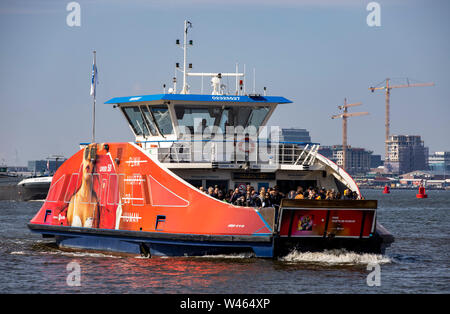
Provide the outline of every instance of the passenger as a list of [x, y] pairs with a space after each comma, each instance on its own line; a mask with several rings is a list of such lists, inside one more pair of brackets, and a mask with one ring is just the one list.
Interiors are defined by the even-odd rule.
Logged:
[[279, 193], [277, 189], [273, 189], [269, 195], [270, 201], [273, 207], [274, 206], [279, 206], [281, 202], [282, 197], [280, 193]]
[[207, 126], [207, 121], [206, 119], [202, 119], [201, 128], [202, 133], [204, 133], [205, 130]]
[[311, 191], [314, 189], [310, 186], [303, 194], [304, 195], [304, 199], [310, 199]]
[[237, 201], [242, 195], [238, 188], [235, 188], [235, 189], [231, 196], [229, 200], [231, 202], [229, 203], [235, 204]]
[[208, 189], [208, 193], [207, 194], [212, 197], [216, 198], [217, 195], [214, 193], [214, 191], [213, 187], [210, 186]]
[[304, 195], [302, 194], [304, 193], [298, 193], [295, 197], [295, 199], [305, 199]]
[[199, 189], [201, 192], [205, 192], [204, 188], [202, 187], [204, 186], [200, 186]]
[[302, 186], [298, 186], [296, 192], [296, 196], [300, 194], [302, 194], [303, 196], [304, 191]]
[[224, 197], [223, 201], [227, 203], [230, 203], [231, 196], [232, 194], [232, 190], [228, 190], [230, 191], [228, 192], [224, 195]]
[[251, 195], [253, 207], [258, 207], [258, 208], [262, 207], [262, 201], [258, 194], [257, 194], [255, 190], [252, 190], [252, 194]]
[[352, 199], [352, 192], [351, 190], [347, 188], [347, 189], [344, 190], [344, 199]]
[[244, 206], [246, 205], [245, 198], [244, 196], [240, 196], [240, 198], [239, 196], [235, 202], [235, 205], [240, 206]]
[[318, 193], [320, 197], [320, 199], [324, 200], [325, 198], [326, 200], [326, 191], [324, 187], [321, 188], [323, 189], [320, 189]]
[[265, 207], [264, 204], [265, 193], [263, 189], [260, 189], [260, 193], [257, 196], [261, 205], [260, 205], [261, 207]]
[[279, 194], [281, 198], [285, 198], [287, 196], [280, 190], [279, 186], [275, 186], [274, 188], [277, 192], [278, 196]]
[[274, 205], [271, 203], [270, 196], [269, 192], [265, 192], [264, 199], [264, 207], [271, 207]]
[[316, 188], [314, 191], [314, 199], [317, 200], [321, 200], [325, 198], [322, 198], [322, 195], [318, 189]]
[[288, 193], [288, 199], [294, 199], [296, 195], [296, 191], [292, 190]]
[[331, 199], [334, 200], [336, 199], [336, 193], [333, 188], [332, 190], [331, 188], [330, 193]]
[[333, 189], [331, 189], [330, 193], [333, 200], [337, 199], [336, 198], [336, 191]]
[[263, 185], [260, 189], [259, 193], [265, 193], [266, 191], [265, 187]]
[[251, 193], [250, 190], [248, 190], [245, 195], [245, 206], [253, 206], [252, 203]]

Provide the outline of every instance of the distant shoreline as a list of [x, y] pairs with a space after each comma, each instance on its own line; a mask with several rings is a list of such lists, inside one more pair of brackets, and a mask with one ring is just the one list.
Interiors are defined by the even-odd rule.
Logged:
[[[383, 190], [384, 188], [385, 187], [373, 186], [369, 186], [359, 185], [357, 186], [361, 189], [374, 190]], [[418, 190], [419, 187], [390, 187], [390, 190]], [[444, 188], [429, 187], [425, 187], [427, 191], [428, 190], [450, 190], [450, 187]]]

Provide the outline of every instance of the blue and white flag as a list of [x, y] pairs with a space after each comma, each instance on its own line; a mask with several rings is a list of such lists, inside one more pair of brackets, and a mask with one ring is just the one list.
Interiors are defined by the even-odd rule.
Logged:
[[94, 54], [94, 59], [92, 71], [92, 77], [91, 84], [90, 95], [95, 97], [96, 95], [96, 86], [98, 82], [97, 71], [95, 55], [95, 51]]

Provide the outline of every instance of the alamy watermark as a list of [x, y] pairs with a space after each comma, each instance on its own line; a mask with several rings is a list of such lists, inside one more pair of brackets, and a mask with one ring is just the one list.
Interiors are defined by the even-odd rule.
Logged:
[[371, 27], [380, 27], [381, 25], [381, 7], [379, 3], [377, 2], [371, 2], [367, 4], [366, 9], [366, 10], [371, 12], [367, 15], [366, 21], [368, 26]]
[[66, 278], [66, 282], [68, 286], [72, 287], [81, 285], [81, 268], [78, 262], [71, 262], [67, 264], [66, 269], [69, 273]]
[[367, 275], [366, 282], [369, 287], [377, 286], [377, 287], [381, 286], [381, 266], [377, 263], [369, 263], [366, 269], [371, 272]]
[[81, 25], [81, 7], [79, 3], [77, 2], [69, 2], [66, 7], [66, 11], [67, 11], [71, 12], [67, 15], [66, 19], [66, 23], [69, 27], [73, 27], [75, 26], [80, 27]]
[[[66, 11], [70, 11], [66, 18], [66, 24], [70, 27], [75, 27], [73, 26], [81, 27], [81, 5], [77, 2], [73, 1], [66, 4]], [[366, 10], [371, 12], [367, 15], [366, 22], [369, 27], [381, 27], [381, 7], [378, 2], [372, 1], [366, 5]]]

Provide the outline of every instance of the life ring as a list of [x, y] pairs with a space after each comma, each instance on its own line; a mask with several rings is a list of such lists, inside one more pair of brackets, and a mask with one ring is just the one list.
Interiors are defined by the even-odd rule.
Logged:
[[[248, 138], [247, 136], [243, 141], [239, 141], [239, 142], [237, 145], [238, 149], [242, 152], [248, 153], [252, 153], [255, 149], [256, 145], [254, 141], [250, 140], [249, 136]], [[246, 145], [247, 144], [249, 145]]]

